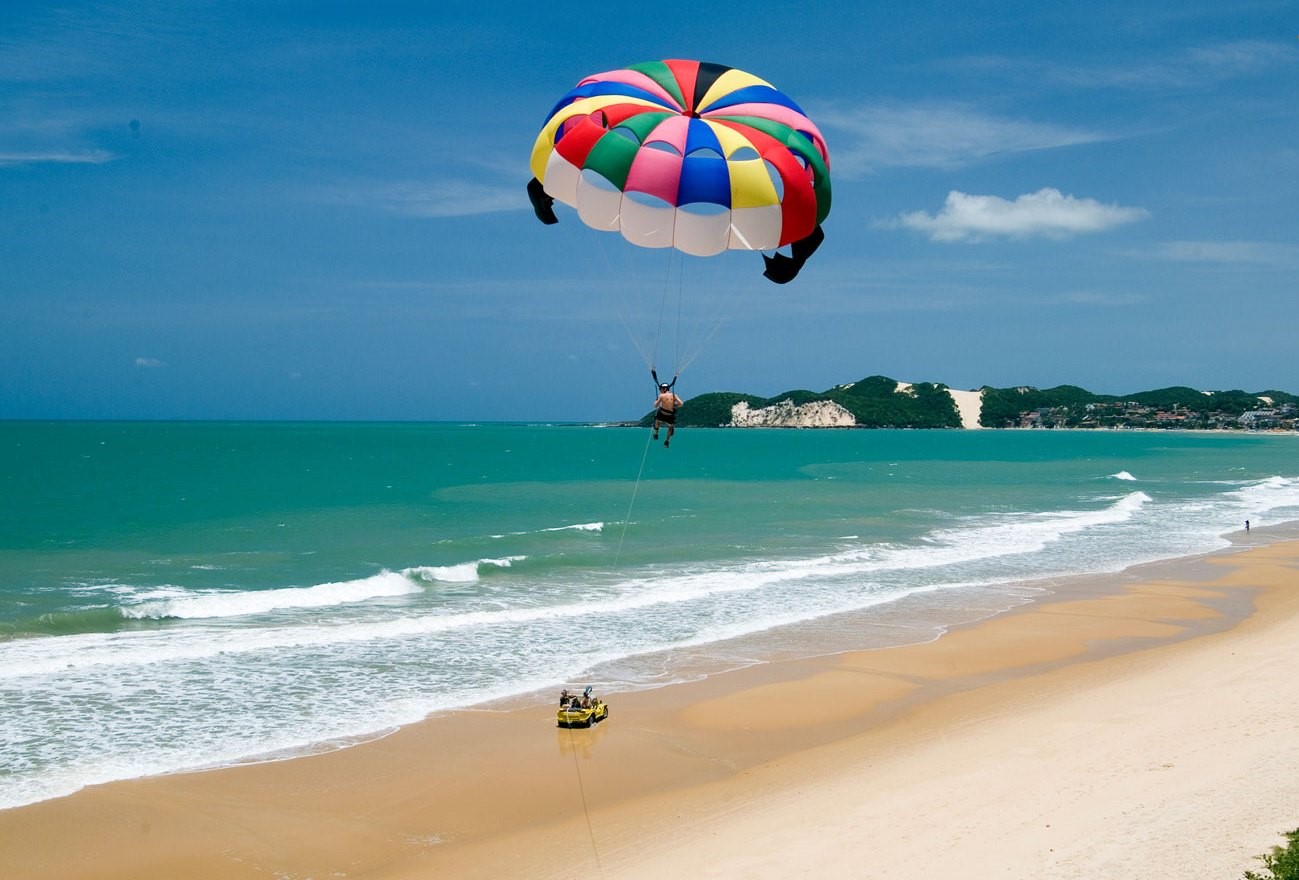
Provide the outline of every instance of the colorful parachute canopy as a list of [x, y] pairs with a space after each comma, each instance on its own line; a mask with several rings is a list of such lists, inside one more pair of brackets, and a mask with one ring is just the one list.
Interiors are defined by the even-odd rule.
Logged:
[[584, 223], [599, 230], [618, 231], [630, 242], [643, 247], [672, 247], [692, 255], [709, 256], [728, 249], [769, 250], [792, 244], [793, 256], [767, 257], [767, 276], [780, 284], [791, 279], [824, 236], [819, 227], [829, 212], [831, 199], [828, 152], [822, 135], [798, 105], [765, 81], [735, 68], [695, 61], [671, 60], [645, 63], [584, 78], [555, 105], [540, 132], [532, 150], [529, 194], [539, 219], [546, 223], [557, 222], [551, 203], [556, 199], [575, 208]]

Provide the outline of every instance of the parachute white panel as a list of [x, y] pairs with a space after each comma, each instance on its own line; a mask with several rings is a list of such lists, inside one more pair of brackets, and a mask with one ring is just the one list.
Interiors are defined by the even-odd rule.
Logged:
[[679, 208], [676, 212], [675, 231], [672, 245], [685, 253], [697, 256], [711, 256], [727, 250], [730, 237], [730, 212], [724, 212], [703, 214]]
[[642, 194], [637, 198], [627, 196], [623, 198], [621, 207], [620, 228], [624, 238], [636, 245], [649, 248], [664, 248], [673, 246], [673, 224], [675, 208], [659, 199], [650, 199]]
[[581, 171], [556, 152], [552, 152], [548, 158], [545, 173], [545, 189], [549, 195], [565, 204], [576, 207], [577, 201], [577, 190]]
[[590, 170], [583, 170], [580, 175], [576, 190], [575, 205], [582, 221], [587, 225], [599, 230], [611, 231], [619, 229], [619, 217], [623, 194], [606, 179]]
[[782, 212], [779, 204], [759, 207], [733, 208], [730, 215], [731, 221], [731, 240], [729, 245], [730, 249], [755, 250], [774, 250], [779, 246], [782, 227]]

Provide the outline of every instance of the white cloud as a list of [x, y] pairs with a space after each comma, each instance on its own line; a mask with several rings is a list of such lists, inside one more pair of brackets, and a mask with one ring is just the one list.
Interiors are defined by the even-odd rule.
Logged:
[[1280, 243], [1248, 241], [1174, 241], [1164, 243], [1155, 250], [1154, 256], [1159, 259], [1176, 262], [1209, 263], [1279, 267], [1290, 267], [1299, 266], [1299, 246]]
[[1043, 296], [1036, 296], [1030, 301], [1035, 305], [1053, 305], [1094, 307], [1098, 308], [1125, 307], [1147, 302], [1149, 297], [1141, 293], [1094, 290], [1074, 290]]
[[26, 152], [0, 152], [0, 166], [50, 163], [55, 164], [103, 164], [114, 160], [116, 156], [110, 152], [96, 149], [82, 152], [56, 151]]
[[135, 360], [135, 366], [147, 369], [154, 369], [166, 366], [165, 362], [155, 358], [149, 357], [137, 357]]
[[1294, 67], [1293, 51], [1279, 40], [1239, 40], [1151, 55], [1118, 63], [1066, 63], [1000, 55], [971, 56], [947, 62], [948, 66], [967, 76], [992, 77], [1086, 90], [1107, 89], [1159, 92], [1204, 88], [1243, 77], [1261, 76]]
[[412, 216], [433, 217], [461, 216], [523, 209], [529, 206], [522, 185], [512, 188], [459, 181], [442, 181], [391, 188], [386, 195], [386, 206], [391, 211]]
[[1036, 192], [1021, 195], [1013, 201], [990, 195], [972, 195], [956, 191], [950, 192], [941, 211], [934, 215], [921, 211], [904, 213], [889, 225], [900, 226], [925, 233], [935, 242], [976, 241], [995, 237], [1024, 238], [1036, 237], [1065, 238], [1080, 234], [1099, 232], [1119, 225], [1144, 219], [1150, 215], [1145, 209], [1103, 204], [1093, 199], [1065, 195], [1055, 188], [1044, 188]]
[[525, 209], [529, 207], [523, 186], [509, 188], [497, 185], [480, 184], [461, 180], [442, 181], [345, 184], [328, 192], [317, 193], [318, 199], [328, 203], [375, 209], [399, 215], [417, 217], [454, 217]]
[[1052, 124], [991, 116], [959, 104], [933, 103], [914, 106], [867, 106], [849, 110], [825, 108], [814, 114], [819, 124], [831, 132], [833, 170], [837, 174], [860, 174], [884, 167], [956, 168], [1004, 155], [1085, 144], [1112, 139], [1108, 134]]
[[1293, 65], [1293, 53], [1279, 42], [1244, 40], [1185, 50], [1177, 55], [1153, 59], [1147, 63], [1085, 69], [1057, 68], [1056, 77], [1077, 86], [1158, 89], [1181, 89], [1201, 87], [1240, 77], [1264, 75], [1270, 71]]

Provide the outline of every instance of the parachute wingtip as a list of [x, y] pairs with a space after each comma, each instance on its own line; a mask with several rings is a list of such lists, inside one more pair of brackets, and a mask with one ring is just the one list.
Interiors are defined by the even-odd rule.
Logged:
[[786, 284], [797, 276], [800, 266], [796, 265], [794, 260], [782, 254], [777, 254], [773, 256], [768, 256], [764, 254], [763, 258], [765, 266], [763, 276], [777, 284]]
[[791, 246], [792, 256], [777, 253], [772, 256], [763, 255], [765, 266], [763, 276], [778, 284], [784, 284], [796, 278], [803, 266], [824, 240], [825, 236], [821, 226], [817, 225], [809, 235], [803, 239], [794, 242]]
[[527, 185], [527, 192], [537, 218], [545, 225], [552, 225], [558, 223], [558, 218], [553, 209], [554, 198], [546, 193], [543, 184], [534, 176]]

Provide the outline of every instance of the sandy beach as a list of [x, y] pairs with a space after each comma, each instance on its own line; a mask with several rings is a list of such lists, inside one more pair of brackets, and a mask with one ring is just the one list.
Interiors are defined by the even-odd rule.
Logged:
[[550, 704], [449, 712], [366, 744], [292, 760], [115, 783], [0, 814], [0, 875], [9, 878], [304, 878], [700, 877], [1237, 878], [1299, 821], [1299, 680], [1292, 667], [1299, 636], [1299, 545], [1292, 532], [1253, 531], [1233, 551], [1060, 584], [1043, 600], [953, 631], [925, 644], [763, 665], [649, 692], [609, 695], [611, 719], [593, 730], [557, 730]]

